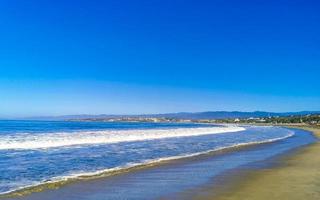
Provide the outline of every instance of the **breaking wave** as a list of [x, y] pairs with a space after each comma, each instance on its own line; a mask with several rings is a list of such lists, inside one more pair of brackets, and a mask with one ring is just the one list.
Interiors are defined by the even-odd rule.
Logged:
[[12, 135], [0, 136], [0, 150], [21, 149], [41, 149], [63, 147], [78, 145], [85, 145], [102, 144], [126, 142], [140, 141], [167, 138], [182, 137], [197, 136], [223, 133], [244, 131], [246, 129], [242, 127], [232, 126], [224, 126], [222, 127], [209, 127], [191, 128], [157, 129], [148, 130], [144, 129], [134, 130], [114, 130], [92, 131], [70, 132], [49, 133], [43, 134], [26, 133], [24, 134], [21, 133]]
[[[65, 176], [54, 177], [48, 180], [45, 180], [24, 186], [20, 187], [4, 192], [0, 192], [0, 197], [8, 195], [9, 196], [23, 195], [37, 191], [38, 192], [45, 189], [50, 188], [51, 185], [57, 185], [61, 186], [70, 182], [78, 180], [92, 179], [93, 178], [108, 176], [119, 173], [123, 171], [127, 171], [131, 169], [135, 169], [137, 167], [142, 167], [159, 163], [166, 161], [176, 160], [184, 158], [188, 158], [211, 153], [222, 150], [253, 145], [263, 144], [270, 143], [286, 139], [295, 135], [293, 131], [289, 131], [287, 135], [271, 139], [261, 140], [263, 141], [244, 142], [222, 147], [200, 152], [175, 156], [166, 157], [155, 159], [151, 159], [136, 163], [129, 163], [125, 165], [112, 168], [108, 168], [103, 170], [99, 170], [90, 172], [76, 172], [69, 175]], [[240, 130], [233, 129], [234, 133], [235, 132]]]

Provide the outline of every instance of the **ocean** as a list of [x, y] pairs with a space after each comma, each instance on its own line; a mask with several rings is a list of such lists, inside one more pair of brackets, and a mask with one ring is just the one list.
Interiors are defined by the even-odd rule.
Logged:
[[[296, 136], [294, 130], [276, 127], [267, 127], [224, 125], [217, 125], [186, 123], [154, 123], [96, 122], [38, 121], [0, 121], [0, 193], [4, 194], [18, 190], [47, 183], [79, 179], [84, 176], [89, 177], [147, 164], [205, 154], [211, 152], [240, 146], [285, 141]], [[289, 143], [285, 148], [272, 150], [270, 156], [313, 142], [311, 137]], [[238, 166], [230, 163], [221, 166], [227, 169]], [[266, 155], [261, 155], [262, 159]]]

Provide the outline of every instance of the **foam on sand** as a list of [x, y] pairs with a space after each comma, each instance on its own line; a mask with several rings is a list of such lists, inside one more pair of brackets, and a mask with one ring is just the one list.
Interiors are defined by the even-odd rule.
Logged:
[[239, 143], [222, 147], [200, 152], [189, 154], [185, 154], [176, 156], [164, 157], [162, 158], [145, 160], [137, 163], [129, 163], [123, 166], [89, 172], [76, 172], [66, 176], [62, 176], [54, 177], [49, 180], [44, 181], [26, 185], [27, 186], [18, 187], [14, 189], [4, 192], [0, 192], [0, 197], [10, 197], [19, 196], [32, 193], [41, 191], [50, 188], [57, 188], [71, 182], [78, 180], [87, 180], [102, 177], [111, 176], [121, 172], [135, 169], [139, 167], [146, 167], [150, 165], [160, 163], [166, 161], [177, 160], [179, 159], [193, 157], [210, 153], [222, 150], [240, 147], [254, 145], [270, 143], [285, 139], [293, 136], [295, 132], [291, 131], [286, 135], [281, 137], [259, 141]]

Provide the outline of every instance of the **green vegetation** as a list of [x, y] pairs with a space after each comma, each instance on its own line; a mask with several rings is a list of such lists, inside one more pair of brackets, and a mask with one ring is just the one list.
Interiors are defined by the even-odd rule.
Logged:
[[277, 117], [273, 117], [253, 118], [246, 118], [226, 119], [214, 120], [214, 122], [219, 123], [251, 123], [270, 124], [292, 124], [311, 125], [320, 125], [320, 115], [294, 115], [296, 116]]
[[320, 115], [307, 115], [305, 116], [299, 116], [281, 117], [276, 117], [266, 118], [265, 121], [267, 123], [297, 123], [314, 124], [320, 124]]
[[310, 125], [320, 125], [320, 114], [309, 114], [307, 115], [302, 115], [280, 116], [260, 117], [238, 118], [234, 118], [212, 119], [195, 119], [167, 117], [123, 117], [101, 118], [95, 118], [79, 119], [69, 120], [72, 121], [83, 121], [94, 122], [98, 121], [107, 122], [155, 122], [155, 123], [159, 122], [163, 122], [170, 123], [170, 122], [177, 123], [188, 123], [192, 122], [197, 123], [242, 123], [253, 124], [257, 123], [264, 124], [287, 124]]

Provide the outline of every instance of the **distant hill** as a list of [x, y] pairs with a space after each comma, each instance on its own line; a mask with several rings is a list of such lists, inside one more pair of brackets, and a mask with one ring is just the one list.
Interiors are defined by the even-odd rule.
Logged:
[[252, 112], [228, 111], [210, 111], [206, 112], [192, 112], [194, 113], [188, 112], [171, 113], [159, 114], [152, 114], [130, 115], [109, 115], [105, 114], [97, 115], [75, 115], [53, 116], [42, 116], [36, 117], [20, 118], [18, 119], [33, 120], [58, 120], [85, 119], [96, 118], [94, 119], [125, 117], [148, 117], [164, 118], [187, 119], [217, 119], [240, 118], [248, 118], [252, 117], [256, 118], [259, 117], [270, 117], [277, 116], [281, 117], [288, 116], [302, 115], [315, 114], [320, 114], [320, 111], [312, 111], [290, 112], [285, 112], [281, 113], [271, 112], [258, 111]]
[[188, 119], [217, 119], [238, 118], [263, 117], [282, 116], [303, 115], [314, 114], [320, 114], [320, 111], [312, 111], [292, 112], [277, 113], [273, 112], [266, 112], [260, 111], [250, 112], [230, 111], [232, 112], [226, 111], [209, 111], [207, 112], [187, 113], [188, 112], [174, 113], [163, 114], [145, 115], [141, 115], [141, 117], [165, 117], [169, 118]]

